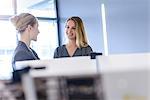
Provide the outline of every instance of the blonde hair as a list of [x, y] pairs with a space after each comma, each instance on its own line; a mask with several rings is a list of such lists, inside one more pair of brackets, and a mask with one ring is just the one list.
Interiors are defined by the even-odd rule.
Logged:
[[88, 45], [88, 43], [85, 31], [82, 19], [80, 17], [74, 16], [69, 18], [68, 18], [66, 22], [69, 22], [67, 21], [71, 20], [75, 22], [76, 32], [76, 45], [80, 48], [89, 46]]
[[16, 15], [10, 18], [11, 23], [13, 24], [18, 32], [19, 33], [20, 33], [24, 32], [28, 25], [35, 26], [33, 25], [37, 23], [37, 18], [32, 15], [33, 14], [26, 13], [22, 13], [18, 15]]

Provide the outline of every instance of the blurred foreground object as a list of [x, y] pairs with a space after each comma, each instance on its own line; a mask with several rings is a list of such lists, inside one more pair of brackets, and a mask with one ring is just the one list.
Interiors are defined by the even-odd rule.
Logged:
[[[90, 57], [82, 57], [64, 58], [48, 60], [32, 61], [28, 61], [18, 62], [18, 68], [29, 66], [31, 67], [31, 70], [27, 73], [22, 76], [23, 82], [23, 88], [24, 86], [26, 100], [39, 100], [38, 95], [37, 97], [36, 88], [39, 86], [35, 86], [36, 82], [33, 80], [40, 78], [46, 79], [47, 81], [45, 85], [46, 89], [47, 99], [45, 100], [150, 100], [150, 53], [145, 53], [141, 54], [121, 54], [105, 56], [96, 56], [95, 59], [90, 59]], [[45, 67], [45, 69], [38, 69], [41, 67]]]
[[16, 100], [12, 93], [11, 92], [8, 88], [9, 87], [6, 87], [3, 81], [0, 81], [0, 100]]

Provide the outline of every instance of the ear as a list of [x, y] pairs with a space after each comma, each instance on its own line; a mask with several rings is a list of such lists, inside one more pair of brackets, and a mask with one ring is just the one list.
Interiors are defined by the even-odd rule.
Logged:
[[30, 25], [28, 25], [28, 29], [31, 30], [32, 26]]
[[29, 33], [30, 32], [32, 28], [31, 24], [30, 26], [29, 24], [26, 29]]

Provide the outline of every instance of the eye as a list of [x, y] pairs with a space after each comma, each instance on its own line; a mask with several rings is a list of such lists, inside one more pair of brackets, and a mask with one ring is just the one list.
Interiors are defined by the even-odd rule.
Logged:
[[77, 28], [73, 27], [71, 28], [74, 30]]
[[69, 27], [70, 26], [66, 26], [64, 27], [68, 29]]

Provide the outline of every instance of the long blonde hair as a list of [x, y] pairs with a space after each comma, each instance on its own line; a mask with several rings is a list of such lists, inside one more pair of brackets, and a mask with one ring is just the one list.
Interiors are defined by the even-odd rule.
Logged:
[[37, 18], [32, 15], [33, 14], [26, 13], [22, 13], [18, 15], [16, 15], [10, 18], [11, 23], [13, 24], [18, 32], [19, 33], [20, 33], [24, 32], [28, 25], [34, 26], [37, 22]]
[[85, 31], [82, 19], [81, 18], [77, 16], [73, 16], [73, 17], [68, 18], [66, 22], [66, 23], [70, 20], [74, 21], [75, 22], [76, 32], [76, 45], [80, 48], [89, 46], [88, 45], [88, 43]]

